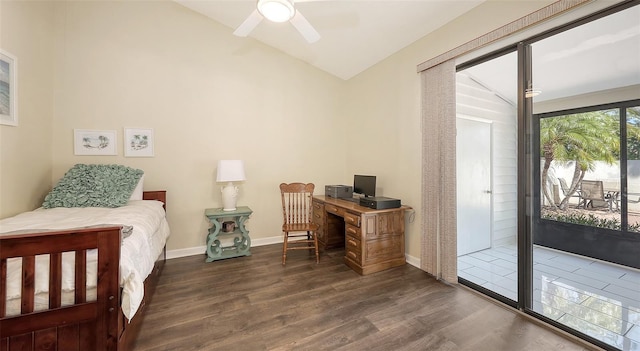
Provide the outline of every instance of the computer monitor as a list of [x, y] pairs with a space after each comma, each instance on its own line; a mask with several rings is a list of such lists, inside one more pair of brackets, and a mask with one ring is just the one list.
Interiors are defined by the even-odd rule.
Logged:
[[376, 187], [376, 176], [364, 175], [354, 175], [353, 192], [355, 193], [364, 195], [366, 197], [375, 197]]

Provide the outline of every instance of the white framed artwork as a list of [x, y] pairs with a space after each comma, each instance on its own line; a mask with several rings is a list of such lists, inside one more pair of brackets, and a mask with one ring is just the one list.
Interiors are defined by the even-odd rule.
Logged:
[[124, 153], [125, 157], [154, 157], [154, 133], [153, 129], [147, 128], [124, 128]]
[[98, 130], [74, 129], [74, 155], [117, 155], [117, 132], [114, 130]]
[[18, 126], [17, 99], [17, 59], [7, 52], [0, 50], [0, 124], [14, 126]]

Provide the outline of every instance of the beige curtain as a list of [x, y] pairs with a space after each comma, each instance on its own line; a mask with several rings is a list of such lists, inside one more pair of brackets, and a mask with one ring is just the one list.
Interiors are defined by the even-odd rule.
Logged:
[[423, 230], [421, 257], [421, 268], [437, 278], [453, 283], [457, 283], [456, 226], [456, 200], [455, 153], [456, 141], [455, 110], [455, 62], [450, 60], [421, 72], [422, 88], [422, 153], [423, 157], [422, 176], [422, 188], [423, 194], [422, 207], [424, 211], [422, 224]]
[[530, 28], [565, 12], [590, 2], [590, 0], [560, 0], [531, 14], [466, 43], [452, 50], [418, 65], [417, 70], [421, 74], [422, 92], [422, 181], [423, 235], [421, 243], [421, 269], [441, 279], [451, 283], [457, 283], [456, 179], [456, 136], [455, 75], [455, 59], [468, 53], [509, 37], [525, 29]]

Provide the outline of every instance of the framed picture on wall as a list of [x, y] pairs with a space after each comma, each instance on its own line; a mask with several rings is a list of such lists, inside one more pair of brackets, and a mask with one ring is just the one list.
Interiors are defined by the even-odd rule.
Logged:
[[117, 155], [117, 148], [116, 144], [117, 140], [117, 132], [114, 130], [96, 130], [74, 129], [74, 155]]
[[147, 128], [124, 128], [124, 151], [125, 157], [154, 157], [154, 133], [153, 129]]
[[17, 102], [17, 61], [15, 57], [4, 51], [0, 50], [0, 124], [7, 125], [16, 126], [18, 125]]

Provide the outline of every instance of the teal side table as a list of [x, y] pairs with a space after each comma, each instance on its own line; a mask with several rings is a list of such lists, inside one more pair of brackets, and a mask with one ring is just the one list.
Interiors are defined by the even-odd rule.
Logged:
[[[223, 211], [222, 208], [213, 208], [205, 210], [205, 215], [212, 224], [207, 237], [207, 247], [206, 251], [207, 255], [206, 262], [235, 257], [246, 256], [251, 256], [250, 250], [251, 242], [248, 231], [245, 227], [245, 223], [249, 218], [253, 211], [247, 206], [238, 206], [235, 211]], [[227, 232], [222, 231], [223, 222], [232, 221], [236, 224], [233, 231]]]

